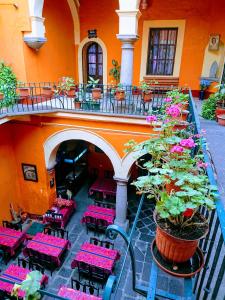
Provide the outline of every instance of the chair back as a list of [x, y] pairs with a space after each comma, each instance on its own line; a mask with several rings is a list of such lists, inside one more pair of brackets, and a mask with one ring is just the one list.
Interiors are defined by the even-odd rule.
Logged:
[[85, 223], [90, 224], [96, 224], [96, 218], [95, 218], [91, 216], [85, 216]]
[[22, 230], [22, 224], [20, 223], [14, 224], [8, 221], [4, 220], [2, 222], [3, 227], [12, 229], [17, 230], [23, 231]]
[[24, 258], [22, 258], [18, 257], [17, 264], [18, 262], [18, 266], [22, 266], [23, 268], [27, 268], [28, 267], [29, 269], [29, 261]]
[[45, 227], [44, 230], [44, 234], [52, 235], [53, 236], [62, 238], [68, 240], [68, 231], [61, 228], [57, 228]]
[[85, 283], [83, 291], [88, 294], [93, 295], [98, 297], [99, 295], [99, 288], [95, 287], [94, 285], [86, 284]]
[[83, 284], [79, 281], [73, 278], [71, 278], [71, 285], [72, 289], [79, 290], [85, 291], [84, 290], [84, 284]]
[[97, 219], [97, 228], [104, 229], [106, 229], [108, 226], [108, 222], [105, 220], [101, 219]]
[[98, 239], [94, 237], [91, 237], [90, 239], [90, 243], [96, 245], [97, 246], [101, 246], [101, 240]]
[[113, 243], [109, 241], [101, 241], [101, 246], [106, 248], [109, 249], [114, 249], [114, 243]]
[[107, 279], [108, 275], [105, 271], [105, 270], [98, 267], [91, 266], [90, 268], [90, 272], [91, 278], [94, 278], [101, 281], [105, 281]]

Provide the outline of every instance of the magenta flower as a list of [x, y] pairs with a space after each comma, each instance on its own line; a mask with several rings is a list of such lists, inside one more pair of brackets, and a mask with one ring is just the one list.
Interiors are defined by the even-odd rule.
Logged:
[[198, 163], [197, 161], [197, 167], [201, 168], [206, 169], [208, 165], [208, 163], [204, 163], [203, 161], [199, 161]]
[[196, 145], [193, 139], [191, 138], [187, 138], [189, 139], [184, 139], [180, 141], [180, 145], [183, 147], [188, 148], [192, 148]]
[[176, 145], [172, 147], [170, 151], [172, 153], [182, 153], [184, 150], [184, 148], [178, 145]]
[[171, 105], [171, 106], [166, 108], [166, 114], [174, 118], [179, 117], [180, 115], [180, 107], [177, 105]]
[[168, 97], [164, 99], [165, 100], [163, 101], [168, 103], [172, 101], [172, 98], [170, 97]]
[[149, 123], [151, 123], [155, 121], [157, 121], [157, 117], [155, 115], [151, 115], [146, 117], [146, 121]]

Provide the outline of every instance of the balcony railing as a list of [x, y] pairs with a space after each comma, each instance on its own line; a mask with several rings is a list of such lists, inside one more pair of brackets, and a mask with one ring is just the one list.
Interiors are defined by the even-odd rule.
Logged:
[[[119, 97], [115, 86], [109, 85], [99, 85], [97, 86], [100, 90], [99, 98], [92, 95], [92, 87], [86, 84], [79, 84], [69, 91], [59, 93], [55, 92], [59, 83], [47, 82], [43, 83], [28, 83], [18, 87], [0, 87], [0, 91], [4, 94], [3, 100], [0, 100], [0, 115], [6, 115], [30, 113], [36, 113], [46, 111], [62, 111], [79, 112], [116, 115], [143, 116], [149, 111], [159, 112], [164, 97], [167, 91], [174, 88], [170, 86], [152, 86], [150, 100], [148, 101], [144, 100], [142, 90], [139, 88], [132, 86], [127, 86], [123, 87], [124, 93], [121, 93]], [[122, 99], [122, 94], [124, 94], [124, 99]]]

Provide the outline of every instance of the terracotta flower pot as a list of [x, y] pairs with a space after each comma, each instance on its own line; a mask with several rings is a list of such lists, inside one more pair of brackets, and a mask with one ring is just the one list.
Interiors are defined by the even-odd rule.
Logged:
[[189, 106], [189, 103], [188, 102], [186, 103], [181, 104], [181, 109], [184, 110], [188, 110]]
[[225, 114], [222, 114], [217, 116], [219, 125], [225, 126]]
[[143, 91], [142, 95], [144, 103], [145, 102], [151, 102], [152, 100], [152, 91]]
[[42, 95], [45, 96], [51, 97], [53, 93], [52, 88], [50, 87], [42, 87]]
[[3, 100], [4, 96], [4, 94], [2, 93], [0, 93], [0, 100]]
[[66, 91], [67, 96], [70, 97], [75, 97], [76, 95], [76, 87], [71, 87], [70, 90]]
[[115, 96], [116, 100], [121, 101], [125, 99], [125, 91], [123, 90], [117, 90]]
[[217, 119], [219, 115], [225, 114], [225, 108], [217, 107], [215, 112]]
[[[154, 217], [157, 225], [156, 234], [156, 245], [158, 249], [158, 250], [164, 259], [170, 262], [177, 263], [182, 263], [187, 261], [193, 256], [196, 251], [198, 244], [199, 240], [205, 236], [207, 234], [208, 230], [206, 230], [205, 234], [201, 237], [197, 239], [193, 240], [187, 240], [175, 237], [168, 233], [166, 231], [159, 227], [156, 220], [156, 213]], [[206, 221], [205, 220], [203, 216], [201, 216], [202, 220]]]
[[97, 100], [101, 98], [101, 89], [99, 88], [93, 88], [92, 91], [92, 98], [93, 100]]
[[74, 106], [76, 109], [80, 109], [81, 107], [81, 102], [74, 102]]
[[28, 88], [22, 87], [24, 88], [18, 88], [18, 93], [21, 98], [25, 98], [29, 96], [29, 88]]

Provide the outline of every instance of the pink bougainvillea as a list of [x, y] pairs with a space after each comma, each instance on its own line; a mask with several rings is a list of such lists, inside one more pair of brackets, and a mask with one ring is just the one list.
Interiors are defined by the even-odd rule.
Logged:
[[170, 97], [168, 97], [164, 99], [164, 102], [168, 103], [172, 101], [172, 98]]
[[181, 112], [179, 105], [172, 105], [166, 108], [166, 114], [174, 118], [179, 117]]
[[151, 115], [146, 117], [146, 121], [149, 123], [151, 123], [155, 121], [157, 121], [157, 117], [155, 115]]
[[203, 161], [199, 161], [198, 163], [197, 161], [197, 167], [201, 168], [206, 169], [208, 165], [208, 163], [204, 163]]
[[182, 153], [184, 150], [184, 148], [178, 145], [176, 145], [172, 147], [170, 151], [172, 153]]
[[196, 145], [193, 139], [191, 138], [187, 138], [189, 139], [184, 139], [180, 141], [180, 145], [183, 147], [188, 148], [192, 148]]

